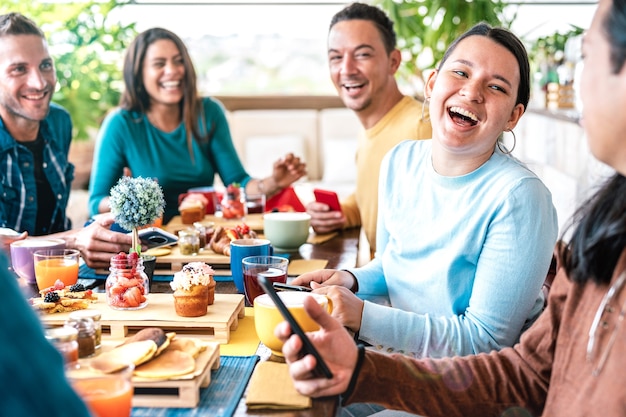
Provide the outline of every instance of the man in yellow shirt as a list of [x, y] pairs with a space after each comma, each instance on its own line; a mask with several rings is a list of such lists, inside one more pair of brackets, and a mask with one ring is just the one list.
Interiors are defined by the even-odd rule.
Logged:
[[375, 252], [379, 169], [383, 156], [399, 142], [409, 139], [426, 139], [431, 137], [431, 126], [422, 109], [422, 103], [401, 93], [394, 76], [401, 62], [401, 53], [396, 47], [396, 37], [391, 20], [379, 8], [361, 3], [353, 3], [336, 14], [331, 21], [328, 39], [328, 59], [331, 78], [345, 106], [354, 111], [364, 128], [364, 133], [359, 137], [356, 157], [357, 175], [355, 192], [341, 203], [342, 211], [331, 211], [326, 204], [314, 202], [307, 205], [307, 211], [312, 217], [311, 224], [316, 232], [324, 233], [343, 228], [362, 226], [369, 242], [372, 256]]

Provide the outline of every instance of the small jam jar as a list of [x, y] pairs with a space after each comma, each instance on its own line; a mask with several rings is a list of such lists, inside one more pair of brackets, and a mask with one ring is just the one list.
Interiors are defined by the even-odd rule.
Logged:
[[195, 222], [194, 224], [193, 222], [194, 229], [198, 231], [199, 237], [199, 250], [202, 251], [206, 246], [208, 242], [207, 241], [207, 235], [206, 228], [203, 224], [199, 222]]
[[46, 339], [60, 352], [64, 359], [65, 363], [69, 363], [77, 361], [79, 357], [78, 350], [78, 330], [72, 327], [63, 326], [54, 328], [46, 329], [45, 334]]
[[89, 309], [85, 310], [81, 310], [75, 311], [70, 313], [69, 318], [71, 320], [78, 320], [86, 318], [92, 319], [95, 331], [95, 349], [99, 349], [101, 347], [102, 333], [101, 320], [101, 312], [97, 310], [92, 310]]
[[79, 318], [68, 318], [65, 323], [65, 327], [72, 327], [76, 329], [78, 333], [77, 343], [78, 341], [78, 358], [86, 358], [95, 355], [96, 336], [95, 335], [95, 327], [93, 319], [89, 317], [81, 317]]
[[199, 232], [195, 229], [189, 228], [178, 231], [178, 235], [179, 239], [178, 242], [179, 250], [181, 255], [197, 255], [200, 249], [200, 243]]
[[108, 306], [115, 310], [137, 310], [146, 307], [148, 303], [147, 297], [149, 292], [149, 278], [145, 272], [142, 258], [135, 259], [131, 262], [122, 259], [118, 259], [117, 255], [111, 258], [109, 273], [105, 283], [105, 291]]

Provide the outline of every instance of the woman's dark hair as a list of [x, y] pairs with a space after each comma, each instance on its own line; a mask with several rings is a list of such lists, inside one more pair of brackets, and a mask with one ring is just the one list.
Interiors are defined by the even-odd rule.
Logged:
[[357, 20], [363, 20], [370, 21], [375, 25], [379, 32], [387, 53], [391, 53], [396, 47], [396, 34], [393, 28], [393, 23], [385, 13], [378, 7], [362, 3], [352, 3], [334, 15], [330, 24], [329, 31], [337, 23], [342, 21]]
[[[610, 283], [618, 260], [626, 247], [626, 179], [622, 174], [617, 173], [603, 185], [601, 189], [584, 204], [575, 214], [572, 223], [577, 225], [568, 244], [564, 246], [560, 252], [561, 262], [573, 281], [581, 283], [591, 280], [599, 284]], [[626, 0], [613, 0], [611, 10], [607, 13], [603, 26], [603, 31], [610, 45], [611, 71], [616, 74], [620, 72], [626, 60]]]
[[528, 104], [530, 95], [530, 70], [529, 61], [526, 49], [518, 37], [508, 30], [501, 28], [495, 28], [485, 23], [479, 23], [474, 26], [457, 38], [453, 42], [447, 49], [439, 66], [440, 69], [461, 41], [471, 36], [483, 36], [490, 39], [509, 50], [515, 57], [518, 63], [520, 75], [520, 82], [517, 95], [516, 105], [522, 103], [525, 111]]
[[153, 28], [140, 33], [129, 46], [125, 58], [123, 68], [123, 75], [126, 88], [122, 94], [119, 106], [127, 110], [146, 114], [150, 107], [150, 96], [146, 90], [143, 78], [143, 68], [147, 49], [153, 43], [159, 40], [170, 40], [175, 44], [180, 52], [185, 69], [183, 84], [184, 88], [184, 94], [180, 104], [181, 117], [188, 133], [188, 146], [190, 154], [192, 154], [191, 146], [192, 136], [200, 141], [208, 140], [208, 136], [200, 133], [198, 120], [202, 108], [201, 101], [198, 95], [196, 81], [196, 73], [190, 56], [182, 40], [175, 34], [163, 28]]

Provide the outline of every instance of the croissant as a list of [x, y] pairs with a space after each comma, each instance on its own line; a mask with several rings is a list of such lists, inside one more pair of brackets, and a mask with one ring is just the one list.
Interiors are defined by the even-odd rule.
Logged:
[[219, 226], [216, 227], [209, 243], [210, 249], [217, 254], [222, 254], [230, 257], [230, 242], [237, 239], [248, 238], [256, 238], [258, 234], [245, 225], [240, 225], [234, 228]]
[[217, 226], [214, 231], [213, 235], [209, 244], [210, 249], [217, 254], [222, 254], [230, 257], [230, 243], [232, 239], [227, 235], [226, 228], [221, 226]]

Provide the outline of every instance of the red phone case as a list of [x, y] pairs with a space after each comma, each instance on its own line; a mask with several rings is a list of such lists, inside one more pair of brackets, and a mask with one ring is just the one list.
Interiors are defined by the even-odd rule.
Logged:
[[326, 190], [318, 189], [314, 189], [314, 193], [316, 201], [322, 203], [327, 204], [332, 211], [341, 211], [341, 207], [338, 196], [335, 192]]

